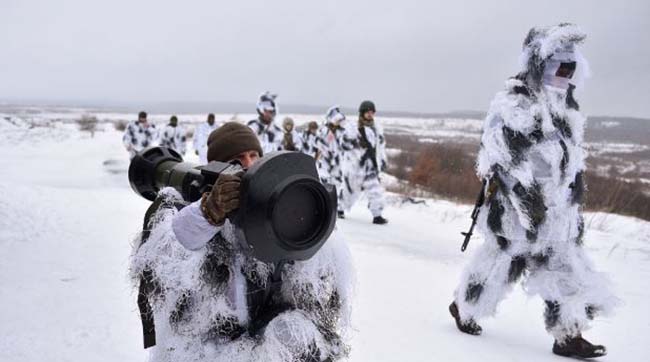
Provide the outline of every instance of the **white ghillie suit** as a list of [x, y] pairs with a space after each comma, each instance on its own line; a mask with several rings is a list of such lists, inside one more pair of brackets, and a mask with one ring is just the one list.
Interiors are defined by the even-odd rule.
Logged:
[[136, 152], [140, 152], [146, 148], [158, 145], [159, 135], [155, 125], [149, 122], [146, 123], [146, 127], [142, 122], [136, 121], [132, 121], [128, 123], [123, 136], [123, 143], [129, 152], [131, 159], [135, 156]]
[[486, 202], [481, 208], [477, 225], [485, 240], [463, 272], [455, 297], [461, 320], [466, 322], [495, 314], [498, 304], [520, 278], [524, 276], [524, 289], [529, 293], [541, 296], [546, 303], [545, 320], [547, 330], [560, 342], [578, 336], [596, 315], [609, 312], [618, 300], [610, 294], [607, 277], [595, 270], [583, 247], [584, 224], [582, 215], [583, 179], [585, 154], [582, 147], [585, 118], [580, 114], [573, 93], [574, 86], [555, 78], [561, 62], [578, 61], [578, 69], [587, 65], [574, 50], [574, 45], [582, 42], [586, 36], [575, 25], [564, 24], [551, 28], [533, 28], [524, 43], [524, 71], [506, 82], [506, 89], [495, 96], [485, 121], [477, 165], [478, 177], [490, 180]]
[[179, 125], [175, 126], [167, 125], [163, 130], [160, 141], [160, 146], [174, 149], [182, 155], [186, 154], [186, 148], [187, 140], [185, 128]]
[[198, 201], [178, 210], [183, 201], [175, 190], [168, 188], [161, 191], [148, 226], [143, 233], [144, 243], [137, 239], [131, 262], [131, 274], [136, 283], [145, 275], [149, 283], [140, 292], [152, 305], [156, 333], [156, 344], [151, 351], [151, 360], [169, 362], [204, 361], [333, 361], [347, 355], [349, 349], [346, 343], [351, 303], [353, 276], [349, 252], [345, 243], [334, 233], [313, 258], [284, 265], [280, 292], [273, 299], [272, 307], [261, 311], [267, 283], [275, 266], [242, 254], [232, 225], [227, 219], [222, 226], [213, 226], [204, 219]]
[[195, 128], [193, 139], [193, 145], [194, 149], [198, 151], [199, 160], [200, 164], [207, 164], [207, 150], [208, 152], [207, 141], [210, 134], [219, 127], [216, 122], [211, 125], [207, 122], [203, 122]]
[[368, 199], [368, 208], [374, 217], [381, 216], [385, 205], [384, 196], [385, 190], [381, 184], [379, 174], [387, 168], [387, 159], [385, 149], [385, 139], [382, 127], [374, 120], [371, 125], [365, 125], [359, 120], [358, 128], [350, 127], [346, 129], [346, 139], [354, 138], [355, 149], [346, 156], [344, 166], [344, 181], [339, 199], [344, 210], [349, 210], [364, 192]]

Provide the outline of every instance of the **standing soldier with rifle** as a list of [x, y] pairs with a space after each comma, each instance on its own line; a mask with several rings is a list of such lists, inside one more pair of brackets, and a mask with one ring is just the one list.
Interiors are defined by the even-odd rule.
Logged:
[[[587, 66], [576, 47], [585, 40], [585, 34], [573, 24], [561, 24], [553, 27], [531, 29], [523, 44], [523, 68], [518, 75], [506, 81], [506, 89], [495, 96], [485, 121], [477, 165], [477, 172], [484, 185], [473, 216], [485, 241], [475, 252], [471, 261], [465, 268], [449, 309], [459, 330], [467, 334], [478, 335], [483, 331], [477, 320], [495, 314], [498, 305], [519, 279], [523, 277], [526, 292], [543, 297], [546, 308], [544, 318], [547, 331], [554, 337], [553, 353], [568, 357], [591, 358], [606, 355], [605, 346], [591, 344], [581, 336], [595, 316], [608, 313], [618, 301], [610, 292], [607, 277], [596, 271], [583, 246], [585, 229], [582, 212], [584, 161], [585, 157], [582, 144], [585, 118], [580, 114], [573, 92], [580, 79], [579, 75]], [[469, 240], [471, 229], [466, 236], [465, 243]]]
[[354, 135], [355, 152], [358, 157], [353, 159], [353, 164], [349, 165], [350, 172], [344, 180], [340, 202], [345, 210], [349, 210], [360, 196], [365, 193], [368, 199], [368, 207], [372, 214], [374, 224], [385, 224], [389, 221], [381, 215], [385, 205], [383, 195], [385, 191], [380, 182], [380, 173], [386, 170], [387, 164], [385, 149], [385, 139], [382, 128], [374, 119], [376, 109], [373, 102], [366, 100], [359, 105], [359, 116], [357, 129], [348, 131], [345, 135]]

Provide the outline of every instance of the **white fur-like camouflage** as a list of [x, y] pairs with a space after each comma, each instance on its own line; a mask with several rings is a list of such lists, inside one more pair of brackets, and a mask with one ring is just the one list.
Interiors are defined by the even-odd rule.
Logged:
[[567, 49], [582, 41], [585, 35], [575, 26], [562, 25], [549, 29], [533, 29], [526, 41], [524, 52], [524, 64], [534, 64], [535, 70], [528, 67], [516, 77], [507, 81], [505, 90], [495, 96], [485, 121], [477, 165], [478, 177], [490, 180], [486, 200], [480, 211], [477, 226], [485, 239], [462, 274], [460, 284], [455, 292], [455, 298], [462, 320], [477, 319], [494, 314], [499, 303], [522, 276], [525, 290], [532, 294], [541, 296], [546, 303], [545, 320], [547, 330], [559, 341], [576, 336], [588, 327], [590, 321], [597, 315], [609, 313], [618, 301], [611, 293], [608, 278], [597, 271], [583, 249], [584, 227], [582, 212], [582, 201], [584, 190], [585, 155], [582, 147], [585, 119], [579, 112], [572, 87], [567, 90], [544, 86], [537, 77], [543, 73], [544, 63], [539, 63], [539, 59], [548, 60], [555, 48]]
[[250, 297], [264, 289], [274, 266], [243, 255], [238, 246], [233, 227], [227, 219], [223, 227], [207, 245], [196, 251], [185, 249], [176, 238], [172, 226], [172, 218], [178, 211], [174, 205], [183, 202], [175, 190], [167, 188], [160, 192], [163, 203], [150, 221], [150, 232], [146, 241], [141, 244], [138, 237], [131, 261], [131, 272], [135, 284], [145, 272], [150, 273], [153, 287], [147, 296], [152, 305], [155, 323], [157, 344], [151, 350], [151, 360], [169, 362], [210, 361], [333, 361], [346, 356], [349, 350], [347, 344], [353, 277], [349, 252], [346, 245], [335, 232], [311, 260], [284, 265], [282, 289], [273, 303], [283, 310], [274, 316], [267, 325], [256, 334], [248, 333], [252, 323]]

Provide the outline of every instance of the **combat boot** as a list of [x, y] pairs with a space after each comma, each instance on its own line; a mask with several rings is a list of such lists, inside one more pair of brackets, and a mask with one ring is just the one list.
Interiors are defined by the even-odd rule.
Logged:
[[467, 320], [469, 321], [463, 322], [460, 318], [458, 308], [455, 302], [452, 302], [449, 307], [450, 313], [455, 320], [457, 328], [462, 332], [472, 335], [480, 335], [482, 332], [482, 328], [472, 319]]
[[594, 345], [585, 339], [580, 335], [567, 339], [561, 343], [556, 340], [554, 343], [552, 350], [554, 354], [567, 357], [588, 358], [594, 358], [604, 356], [607, 354], [605, 346], [599, 345]]
[[381, 216], [377, 216], [373, 218], [373, 224], [385, 224], [389, 221]]

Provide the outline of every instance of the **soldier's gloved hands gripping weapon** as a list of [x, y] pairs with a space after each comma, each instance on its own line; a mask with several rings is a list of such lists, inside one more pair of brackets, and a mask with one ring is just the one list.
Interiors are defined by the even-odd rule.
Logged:
[[203, 193], [201, 201], [201, 209], [207, 221], [214, 225], [222, 225], [225, 218], [228, 213], [239, 208], [240, 200], [240, 194], [241, 178], [244, 172], [243, 170], [235, 174], [220, 174], [216, 182], [213, 186], [210, 192]]

